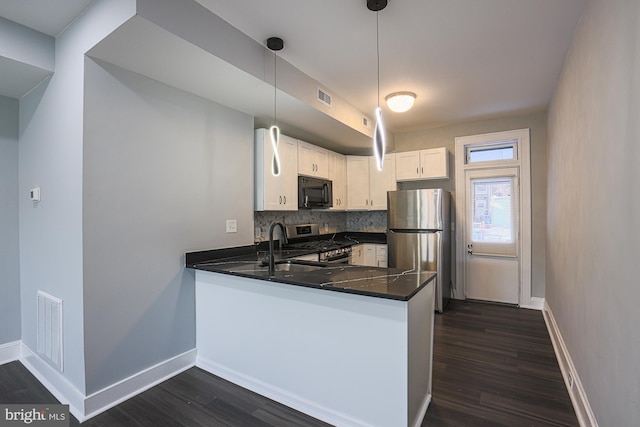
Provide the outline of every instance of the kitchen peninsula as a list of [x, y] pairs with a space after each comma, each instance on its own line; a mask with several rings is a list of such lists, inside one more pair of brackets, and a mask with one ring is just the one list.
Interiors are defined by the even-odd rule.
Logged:
[[[345, 265], [314, 266], [280, 261], [279, 268], [270, 276], [254, 246], [188, 253], [186, 258], [187, 267], [195, 269], [197, 366], [251, 390], [334, 425], [355, 426], [412, 426], [420, 424], [431, 398], [431, 384], [435, 273]], [[284, 250], [280, 256], [292, 257], [297, 254]]]

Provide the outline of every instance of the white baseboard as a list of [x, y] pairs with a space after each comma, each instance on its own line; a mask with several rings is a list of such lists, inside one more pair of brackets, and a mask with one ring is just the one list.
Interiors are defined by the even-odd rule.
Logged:
[[22, 346], [21, 340], [11, 342], [0, 345], [0, 365], [19, 360], [21, 352], [21, 344]]
[[427, 410], [432, 398], [431, 394], [430, 393], [425, 396], [425, 398], [420, 407], [420, 409], [413, 424], [410, 424], [414, 427], [420, 427], [422, 424], [427, 411]]
[[544, 318], [562, 374], [568, 392], [581, 427], [598, 427], [597, 421], [588, 400], [577, 371], [561, 334], [551, 309], [545, 300], [543, 314]]
[[23, 343], [21, 347], [21, 352], [20, 361], [38, 380], [47, 390], [53, 394], [55, 398], [63, 404], [68, 404], [70, 413], [80, 420], [83, 418], [84, 410], [84, 393], [79, 390], [72, 384], [59, 372], [32, 351]]
[[541, 311], [544, 310], [545, 304], [545, 300], [544, 298], [534, 297], [530, 297], [529, 302], [529, 303], [520, 305], [520, 308], [523, 308], [537, 310]]
[[27, 347], [23, 345], [20, 360], [27, 369], [63, 404], [69, 404], [69, 410], [81, 423], [138, 394], [174, 376], [195, 365], [196, 348], [157, 364], [90, 395], [86, 396], [74, 386], [59, 372], [53, 368]]
[[196, 348], [159, 363], [92, 394], [85, 398], [84, 407], [85, 409], [84, 416], [78, 421], [83, 422], [140, 393], [186, 370], [194, 366], [196, 357]]
[[335, 426], [375, 427], [361, 420], [355, 419], [345, 414], [337, 412], [282, 389], [245, 375], [210, 360], [204, 359], [198, 356], [196, 359], [196, 366], [204, 370], [227, 380], [244, 388], [248, 389], [268, 398], [278, 402]]

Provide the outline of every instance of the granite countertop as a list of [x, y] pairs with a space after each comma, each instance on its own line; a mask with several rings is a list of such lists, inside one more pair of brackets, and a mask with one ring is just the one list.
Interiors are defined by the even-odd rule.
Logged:
[[275, 282], [367, 296], [406, 301], [434, 279], [436, 275], [435, 272], [420, 272], [409, 270], [337, 264], [324, 264], [324, 266], [301, 266], [297, 264], [288, 267], [285, 259], [316, 252], [311, 250], [276, 250], [274, 259], [286, 263], [279, 268], [290, 268], [294, 271], [279, 270], [269, 277], [268, 267], [261, 265], [266, 252], [260, 250], [259, 245], [195, 252], [186, 253], [186, 266], [198, 270], [227, 274], [266, 281]]

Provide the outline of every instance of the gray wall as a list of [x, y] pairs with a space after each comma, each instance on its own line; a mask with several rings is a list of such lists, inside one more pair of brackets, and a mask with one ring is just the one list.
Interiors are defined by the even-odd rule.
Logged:
[[20, 262], [22, 343], [36, 352], [36, 292], [41, 289], [63, 300], [64, 377], [82, 394], [85, 390], [83, 313], [82, 230], [82, 182], [83, 176], [82, 157], [84, 52], [136, 12], [133, 3], [122, 1], [99, 0], [92, 3], [75, 22], [56, 38], [55, 71], [53, 76], [20, 100], [19, 195], [28, 195], [29, 189], [37, 186], [41, 187], [41, 202], [35, 206], [26, 196], [19, 199], [20, 221]]
[[19, 266], [19, 231], [18, 202], [18, 100], [0, 96], [0, 345], [20, 339], [21, 330], [20, 319], [20, 289]]
[[[84, 187], [83, 192], [85, 340], [87, 395], [121, 379], [195, 347], [194, 272], [184, 269], [184, 253], [188, 251], [253, 244], [253, 118], [115, 66], [86, 59], [85, 75]], [[237, 219], [238, 233], [226, 234], [225, 223], [227, 219]]]
[[600, 426], [636, 426], [640, 417], [640, 340], [637, 328], [640, 323], [638, 265], [640, 250], [640, 81], [640, 3], [636, 1], [614, 0], [594, 0], [588, 2], [578, 27], [550, 108], [548, 148], [548, 208], [546, 300], [554, 315]]
[[451, 192], [455, 203], [455, 138], [464, 136], [526, 128], [530, 128], [531, 158], [532, 214], [532, 297], [545, 297], [545, 265], [546, 195], [546, 137], [547, 127], [546, 112], [540, 112], [526, 115], [504, 117], [495, 119], [470, 122], [430, 129], [396, 133], [396, 146], [395, 153], [430, 148], [447, 147], [450, 153], [450, 179], [404, 183], [399, 184], [399, 189], [428, 188], [443, 188]]

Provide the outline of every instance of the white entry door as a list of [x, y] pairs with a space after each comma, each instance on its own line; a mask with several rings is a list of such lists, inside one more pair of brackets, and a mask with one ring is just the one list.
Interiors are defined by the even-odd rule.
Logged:
[[531, 294], [531, 185], [529, 137], [529, 129], [506, 131], [455, 138], [456, 152], [456, 232], [456, 274], [454, 298], [467, 298], [516, 304], [522, 307], [538, 307]]
[[467, 170], [465, 176], [466, 191], [465, 234], [465, 260], [466, 298], [515, 304], [519, 304], [520, 278], [520, 258], [518, 252], [519, 244], [518, 240], [520, 227], [518, 207], [519, 183], [517, 168], [498, 168], [485, 170]]

